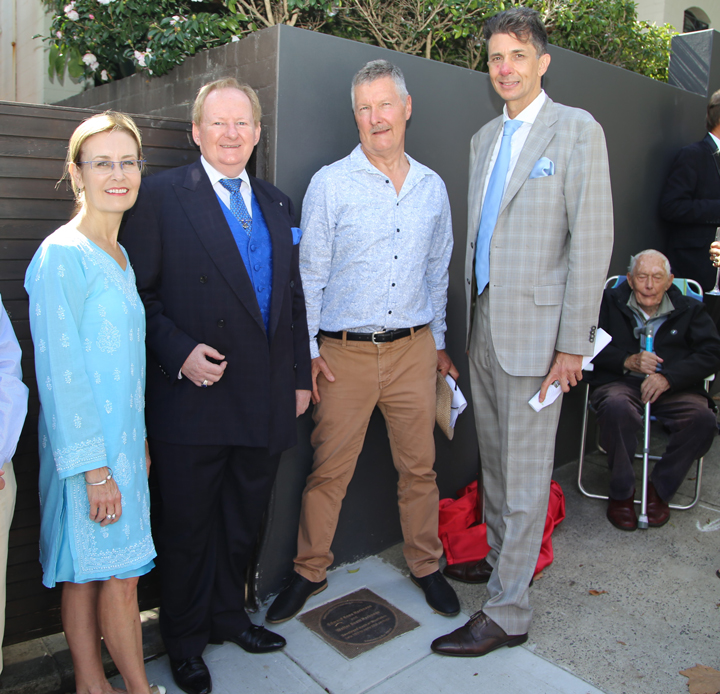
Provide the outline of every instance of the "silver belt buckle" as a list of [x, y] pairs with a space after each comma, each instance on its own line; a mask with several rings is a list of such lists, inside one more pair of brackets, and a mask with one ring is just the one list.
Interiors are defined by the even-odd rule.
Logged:
[[376, 343], [375, 337], [376, 335], [383, 334], [388, 331], [385, 329], [382, 330], [373, 332], [372, 335], [371, 339], [373, 344], [377, 345], [383, 343], [377, 342]]

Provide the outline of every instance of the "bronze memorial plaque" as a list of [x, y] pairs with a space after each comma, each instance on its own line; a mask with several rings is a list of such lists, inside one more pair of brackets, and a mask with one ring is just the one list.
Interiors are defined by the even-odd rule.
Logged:
[[418, 627], [419, 623], [368, 589], [363, 588], [312, 610], [300, 616], [300, 621], [344, 656], [351, 659], [402, 634], [406, 633]]

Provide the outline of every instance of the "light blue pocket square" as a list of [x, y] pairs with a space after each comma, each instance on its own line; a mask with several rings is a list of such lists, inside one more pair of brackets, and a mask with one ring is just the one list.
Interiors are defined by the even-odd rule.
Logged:
[[553, 162], [546, 157], [541, 157], [534, 166], [530, 174], [529, 179], [533, 179], [548, 176], [554, 175], [555, 166]]
[[291, 228], [293, 240], [293, 245], [295, 245], [299, 244], [301, 238], [303, 233], [301, 229], [296, 227]]

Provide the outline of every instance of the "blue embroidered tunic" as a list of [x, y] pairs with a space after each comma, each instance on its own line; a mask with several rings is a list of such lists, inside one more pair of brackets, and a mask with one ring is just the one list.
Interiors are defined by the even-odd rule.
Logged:
[[[43, 583], [50, 588], [63, 578], [56, 575], [61, 543], [70, 547], [75, 582], [103, 579], [132, 572], [150, 563], [156, 555], [150, 531], [149, 499], [144, 450], [145, 316], [129, 260], [124, 272], [113, 258], [68, 224], [50, 235], [39, 248], [26, 272], [25, 286], [30, 298], [29, 310], [41, 407], [39, 421], [41, 532], [40, 557], [44, 572]], [[89, 505], [83, 472], [107, 465], [112, 468], [122, 497], [122, 516], [118, 522], [102, 527], [89, 519]]]

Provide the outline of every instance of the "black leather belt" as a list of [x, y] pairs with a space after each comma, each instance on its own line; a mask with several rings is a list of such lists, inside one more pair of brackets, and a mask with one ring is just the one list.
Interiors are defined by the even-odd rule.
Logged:
[[[358, 341], [373, 342], [374, 344], [387, 343], [410, 336], [412, 331], [418, 331], [426, 326], [427, 324], [409, 328], [379, 331], [368, 333], [345, 332], [347, 341]], [[324, 336], [335, 339], [343, 339], [343, 331], [333, 332], [321, 330], [318, 332]]]

